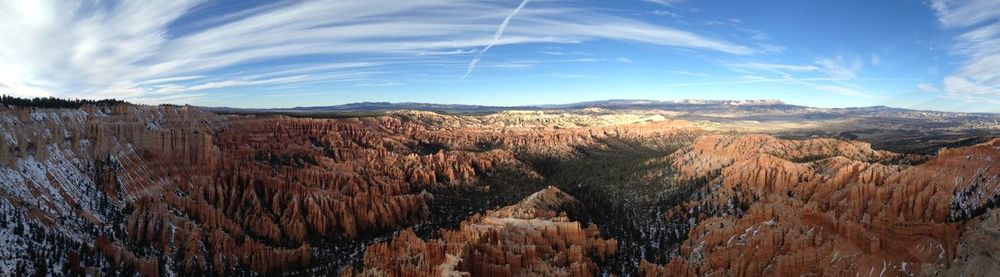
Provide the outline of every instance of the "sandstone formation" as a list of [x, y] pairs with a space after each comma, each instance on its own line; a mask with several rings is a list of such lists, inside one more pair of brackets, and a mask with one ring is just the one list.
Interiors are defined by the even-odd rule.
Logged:
[[994, 209], [1000, 201], [1000, 140], [941, 151], [932, 156], [908, 155], [873, 149], [868, 143], [828, 139], [788, 140], [765, 135], [716, 135], [699, 127], [710, 123], [679, 120], [662, 111], [621, 112], [595, 108], [575, 112], [515, 111], [476, 116], [398, 110], [383, 116], [328, 119], [307, 119], [276, 116], [221, 116], [189, 107], [115, 104], [68, 109], [43, 109], [0, 106], [0, 245], [1, 275], [57, 274], [68, 275], [213, 275], [333, 274], [345, 263], [360, 263], [360, 267], [344, 266], [341, 275], [412, 276], [441, 275], [541, 275], [586, 276], [609, 272], [605, 265], [622, 250], [612, 233], [620, 227], [602, 223], [603, 237], [595, 226], [572, 221], [566, 214], [593, 208], [552, 186], [506, 207], [537, 188], [533, 187], [499, 205], [478, 207], [471, 217], [467, 211], [433, 234], [422, 232], [448, 204], [438, 199], [454, 194], [484, 195], [524, 185], [496, 178], [500, 172], [514, 172], [537, 184], [546, 181], [527, 157], [557, 157], [556, 162], [579, 158], [585, 150], [609, 149], [609, 142], [686, 145], [681, 151], [652, 153], [641, 165], [623, 165], [617, 169], [663, 169], [605, 175], [611, 184], [629, 184], [632, 191], [614, 195], [659, 194], [670, 188], [643, 186], [655, 181], [684, 187], [671, 191], [670, 202], [653, 202], [654, 221], [631, 237], [654, 240], [663, 251], [640, 252], [623, 264], [640, 267], [645, 275], [941, 275], [974, 275], [996, 269], [998, 215]]
[[[427, 220], [434, 190], [465, 190], [485, 193], [492, 188], [480, 185], [479, 176], [503, 168], [535, 174], [514, 156], [519, 151], [570, 153], [575, 146], [586, 145], [607, 136], [639, 137], [696, 133], [696, 129], [685, 123], [656, 117], [555, 115], [510, 113], [483, 117], [462, 117], [410, 112], [377, 117], [334, 119], [299, 119], [283, 117], [225, 117], [188, 107], [166, 106], [153, 107], [119, 104], [112, 106], [86, 106], [78, 110], [2, 107], [0, 113], [3, 146], [0, 150], [0, 180], [4, 184], [3, 205], [13, 211], [24, 211], [26, 222], [43, 222], [47, 229], [68, 231], [68, 240], [88, 246], [75, 251], [101, 253], [103, 257], [82, 266], [115, 271], [205, 273], [227, 274], [245, 272], [270, 273], [304, 269], [310, 265], [313, 241], [350, 240], [362, 234], [392, 230]], [[571, 223], [558, 221], [532, 227], [561, 232], [585, 232]], [[593, 264], [582, 262], [577, 270], [595, 270]], [[9, 255], [20, 255], [16, 248]]]
[[[0, 107], [0, 133], [4, 134], [0, 147], [0, 183], [3, 189], [0, 206], [25, 213], [24, 219], [16, 212], [4, 216], [6, 220], [45, 238], [42, 242], [35, 241], [33, 245], [15, 241], [3, 250], [14, 256], [30, 254], [29, 248], [37, 248], [50, 253], [65, 253], [66, 244], [87, 244], [88, 247], [73, 249], [78, 252], [101, 253], [108, 258], [102, 261], [92, 261], [86, 266], [115, 267], [147, 273], [160, 271], [157, 260], [132, 253], [124, 247], [119, 231], [112, 227], [123, 220], [121, 211], [139, 199], [156, 195], [163, 190], [176, 185], [209, 181], [212, 177], [219, 150], [212, 144], [211, 127], [220, 120], [217, 116], [186, 107], [163, 106], [153, 107], [118, 104], [113, 106], [85, 106], [77, 110]], [[13, 268], [23, 269], [27, 266], [20, 259], [4, 259]]]
[[1000, 211], [992, 210], [980, 218], [969, 222], [964, 231], [958, 245], [957, 256], [950, 267], [938, 265], [925, 265], [921, 275], [928, 276], [988, 276], [992, 273], [1000, 272]]
[[359, 272], [349, 268], [344, 271], [344, 276], [593, 276], [599, 272], [596, 262], [613, 257], [617, 248], [617, 241], [601, 239], [597, 228], [594, 224], [584, 228], [577, 222], [571, 222], [565, 215], [565, 210], [580, 206], [575, 199], [552, 186], [528, 197], [517, 204], [481, 215], [476, 215], [464, 221], [458, 230], [441, 230], [439, 239], [421, 240], [410, 230], [404, 230], [394, 237], [391, 242], [376, 244], [367, 249], [364, 259], [364, 269]]
[[663, 266], [643, 263], [646, 275], [672, 274], [681, 275], [799, 275], [808, 274], [831, 275], [875, 274], [906, 275], [920, 272], [924, 265], [950, 266], [954, 260], [964, 220], [998, 198], [996, 187], [1000, 169], [994, 161], [1000, 160], [1000, 140], [967, 148], [943, 150], [930, 161], [914, 166], [892, 164], [901, 160], [897, 154], [871, 150], [866, 144], [831, 140], [787, 141], [764, 136], [749, 135], [745, 136], [707, 136], [698, 138], [691, 147], [674, 154], [674, 165], [681, 174], [675, 178], [711, 178], [709, 191], [705, 197], [676, 208], [666, 216], [685, 218], [696, 225], [691, 229], [679, 255]]
[[[509, 151], [465, 152], [438, 151], [431, 153], [416, 153], [412, 138], [422, 127], [391, 117], [361, 119], [323, 120], [280, 118], [234, 118], [215, 126], [213, 142], [218, 151], [218, 161], [206, 168], [214, 169], [207, 181], [180, 181], [138, 201], [127, 218], [126, 232], [133, 241], [170, 253], [180, 253], [179, 270], [186, 272], [212, 272], [223, 274], [246, 268], [259, 273], [278, 272], [308, 267], [311, 253], [308, 241], [314, 238], [349, 239], [365, 233], [418, 223], [429, 215], [428, 206], [433, 197], [427, 189], [462, 187], [476, 190], [476, 175], [501, 166], [519, 166]], [[206, 252], [200, 245], [209, 245]]]

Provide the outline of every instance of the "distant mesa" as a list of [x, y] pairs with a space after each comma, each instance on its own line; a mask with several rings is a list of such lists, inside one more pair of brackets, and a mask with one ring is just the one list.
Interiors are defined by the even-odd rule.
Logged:
[[445, 104], [402, 102], [397, 103], [387, 102], [363, 102], [329, 106], [319, 106], [269, 109], [248, 109], [221, 107], [203, 107], [205, 110], [224, 113], [307, 113], [330, 112], [383, 112], [399, 110], [414, 110], [444, 113], [465, 114], [492, 113], [507, 111], [573, 110], [583, 110], [588, 113], [603, 110], [654, 109], [668, 109], [689, 106], [693, 107], [702, 106], [752, 106], [761, 107], [774, 106], [779, 107], [784, 106], [795, 107], [787, 104], [780, 100], [769, 99], [753, 100], [672, 100], [668, 101], [652, 100], [635, 100], [615, 99], [611, 100], [594, 101], [563, 104], [504, 106], [473, 105], [461, 104]]

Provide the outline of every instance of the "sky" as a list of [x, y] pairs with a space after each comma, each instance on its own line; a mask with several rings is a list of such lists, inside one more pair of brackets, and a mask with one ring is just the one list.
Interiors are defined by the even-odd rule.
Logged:
[[885, 106], [963, 112], [1000, 112], [1000, 0], [852, 0], [830, 1], [785, 0], [767, 1], [659, 0], [351, 0], [331, 1], [177, 0], [116, 1], [76, 0], [0, 0], [0, 94], [73, 98], [116, 98], [144, 104], [166, 103], [253, 108], [273, 108], [332, 105], [368, 101], [498, 105], [554, 104], [611, 99], [679, 100], [684, 99], [779, 99], [792, 104], [820, 107]]

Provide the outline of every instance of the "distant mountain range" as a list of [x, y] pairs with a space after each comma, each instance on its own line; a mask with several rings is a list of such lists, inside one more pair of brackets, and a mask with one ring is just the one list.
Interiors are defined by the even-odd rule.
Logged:
[[499, 106], [456, 104], [443, 104], [408, 102], [365, 102], [337, 105], [268, 109], [217, 107], [199, 107], [212, 112], [228, 114], [352, 114], [379, 113], [398, 110], [414, 110], [453, 114], [482, 114], [513, 110], [576, 110], [594, 108], [614, 111], [627, 110], [661, 110], [695, 114], [702, 114], [708, 112], [743, 112], [777, 114], [844, 115], [856, 115], [865, 114], [873, 116], [891, 114], [895, 116], [979, 116], [996, 117], [998, 114], [982, 113], [967, 113], [915, 110], [883, 106], [836, 108], [819, 108], [787, 104], [780, 100], [770, 99], [747, 100], [673, 100], [612, 99], [612, 100], [593, 101], [564, 104], [527, 105], [517, 106]]
[[762, 100], [683, 100], [669, 101], [622, 99], [614, 99], [612, 100], [594, 101], [562, 104], [508, 106], [497, 106], [454, 104], [443, 104], [404, 102], [399, 103], [383, 102], [365, 102], [328, 106], [299, 107], [278, 109], [248, 109], [221, 107], [202, 107], [203, 109], [216, 112], [231, 113], [266, 113], [270, 112], [277, 113], [299, 112], [308, 113], [337, 112], [382, 112], [396, 110], [415, 110], [451, 113], [488, 113], [509, 110], [551, 110], [597, 108], [613, 110], [630, 109], [667, 109], [674, 110], [686, 107], [721, 106], [742, 107], [752, 107], [789, 108], [793, 107], [804, 108], [800, 106], [789, 105], [779, 100], [766, 99]]

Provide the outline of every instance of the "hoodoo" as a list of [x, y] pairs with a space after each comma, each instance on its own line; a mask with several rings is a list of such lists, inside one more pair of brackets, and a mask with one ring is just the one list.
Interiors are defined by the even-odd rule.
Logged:
[[[398, 111], [364, 117], [314, 118], [259, 114], [222, 115], [192, 107], [135, 105], [117, 102], [88, 104], [75, 108], [0, 106], [0, 214], [1, 266], [5, 273], [185, 275], [319, 274], [349, 276], [408, 275], [588, 276], [609, 274], [680, 275], [846, 275], [878, 271], [893, 274], [971, 274], [991, 270], [991, 243], [1000, 178], [1000, 140], [981, 140], [936, 151], [903, 153], [875, 147], [885, 142], [731, 132], [723, 123], [702, 121], [664, 110], [566, 109], [469, 115], [414, 111]], [[768, 106], [763, 103], [682, 103], [699, 107]]]

